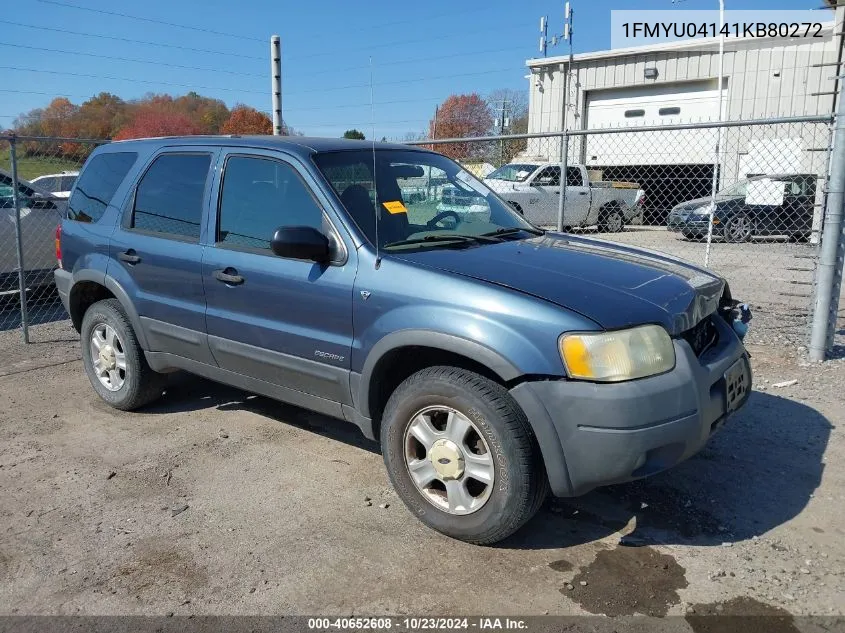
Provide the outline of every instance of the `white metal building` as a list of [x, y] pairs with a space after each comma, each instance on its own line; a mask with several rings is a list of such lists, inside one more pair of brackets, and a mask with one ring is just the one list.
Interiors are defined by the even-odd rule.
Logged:
[[[569, 55], [529, 60], [529, 133], [585, 129], [629, 127], [719, 121], [718, 38], [576, 54], [573, 58], [569, 82], [565, 81], [569, 63]], [[723, 121], [829, 114], [834, 111], [835, 78], [842, 48], [842, 16], [845, 11], [839, 8], [834, 22], [824, 22], [822, 41], [770, 39], [726, 39], [723, 63]], [[635, 135], [603, 134], [571, 138], [568, 160], [598, 167], [623, 167], [626, 178], [643, 178], [646, 171], [683, 176], [694, 172], [703, 184], [712, 176], [717, 131], [710, 129], [686, 131], [679, 142], [667, 142], [661, 132], [642, 132]], [[757, 138], [748, 133], [742, 144], [734, 143], [723, 155], [719, 171], [720, 181], [730, 183], [751, 173], [776, 172], [816, 173], [824, 168], [818, 164], [823, 154], [800, 137], [771, 139], [764, 132]], [[526, 152], [558, 161], [560, 149], [557, 139], [531, 139]], [[564, 85], [568, 92], [566, 120], [563, 115]], [[821, 11], [820, 18], [830, 18]]]

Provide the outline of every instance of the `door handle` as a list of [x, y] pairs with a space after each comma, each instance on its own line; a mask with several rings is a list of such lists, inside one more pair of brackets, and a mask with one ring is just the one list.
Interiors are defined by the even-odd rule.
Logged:
[[244, 277], [240, 276], [234, 268], [229, 267], [225, 269], [213, 271], [215, 278], [220, 281], [229, 285], [237, 285], [241, 284], [245, 281]]
[[141, 258], [137, 255], [134, 249], [130, 249], [125, 252], [120, 253], [118, 256], [120, 260], [129, 264], [134, 265], [140, 262]]
[[587, 195], [588, 192], [582, 191], [578, 193], [580, 194], [578, 195]]

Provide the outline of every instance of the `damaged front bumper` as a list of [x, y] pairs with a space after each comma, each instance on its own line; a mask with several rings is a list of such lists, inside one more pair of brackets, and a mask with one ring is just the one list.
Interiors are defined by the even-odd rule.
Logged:
[[676, 366], [669, 373], [622, 383], [596, 383], [574, 380], [529, 381], [514, 387], [510, 392], [525, 412], [537, 437], [552, 490], [556, 496], [578, 496], [598, 487], [645, 477], [670, 468], [697, 453], [732, 414], [746, 403], [751, 391], [752, 377], [748, 354], [731, 324], [714, 314], [710, 317], [717, 334], [716, 341], [698, 354], [684, 337], [674, 339]]

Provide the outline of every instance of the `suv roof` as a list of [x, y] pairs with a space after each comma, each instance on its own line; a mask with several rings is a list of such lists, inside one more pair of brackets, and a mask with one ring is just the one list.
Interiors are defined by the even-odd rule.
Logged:
[[212, 145], [275, 149], [284, 149], [292, 153], [303, 155], [326, 152], [379, 149], [388, 149], [408, 151], [430, 151], [423, 148], [394, 143], [332, 138], [258, 135], [206, 135], [202, 136], [189, 136], [161, 137], [116, 141], [100, 147], [121, 147], [139, 145], [150, 147], [164, 147], [176, 145]]

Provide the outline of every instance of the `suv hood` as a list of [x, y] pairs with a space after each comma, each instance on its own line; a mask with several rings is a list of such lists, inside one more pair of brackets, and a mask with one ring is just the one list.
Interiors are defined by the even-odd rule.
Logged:
[[674, 336], [693, 326], [717, 309], [726, 284], [723, 279], [685, 262], [662, 254], [603, 241], [551, 233], [536, 238], [456, 249], [428, 248], [408, 253], [393, 253], [396, 258], [428, 267], [477, 279], [535, 296], [586, 316], [606, 329], [616, 329], [649, 323], [660, 323]]

